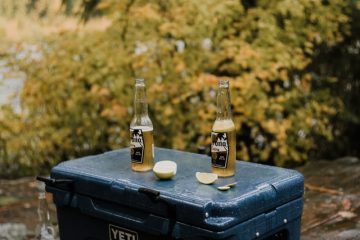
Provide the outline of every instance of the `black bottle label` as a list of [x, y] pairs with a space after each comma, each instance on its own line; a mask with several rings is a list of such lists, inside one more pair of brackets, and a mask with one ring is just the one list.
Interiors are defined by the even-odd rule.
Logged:
[[212, 138], [211, 151], [212, 166], [218, 168], [226, 168], [227, 166], [229, 151], [229, 147], [227, 133], [213, 132], [212, 131], [211, 138]]
[[131, 141], [130, 145], [131, 153], [131, 161], [135, 163], [143, 163], [144, 149], [144, 142], [143, 131], [140, 129], [130, 129]]

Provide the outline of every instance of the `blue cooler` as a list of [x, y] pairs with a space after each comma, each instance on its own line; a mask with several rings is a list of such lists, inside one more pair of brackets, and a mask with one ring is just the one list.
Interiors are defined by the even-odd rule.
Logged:
[[[208, 156], [166, 149], [156, 148], [155, 152], [156, 160], [174, 160], [178, 166], [177, 175], [171, 180], [158, 180], [152, 172], [132, 172], [130, 164], [130, 149], [123, 149], [61, 163], [52, 169], [50, 179], [46, 179], [47, 191], [53, 193], [55, 205], [56, 203], [61, 240], [142, 240], [177, 239], [194, 240], [225, 239], [229, 240], [242, 239], [288, 239], [295, 240], [300, 239], [300, 227], [303, 204], [304, 178], [297, 171], [245, 162], [237, 161], [237, 172], [234, 177], [226, 178], [219, 178], [214, 185], [204, 185], [199, 183], [195, 176], [196, 171], [211, 172], [211, 161]], [[219, 191], [216, 187], [237, 181], [236, 186], [227, 191]]]

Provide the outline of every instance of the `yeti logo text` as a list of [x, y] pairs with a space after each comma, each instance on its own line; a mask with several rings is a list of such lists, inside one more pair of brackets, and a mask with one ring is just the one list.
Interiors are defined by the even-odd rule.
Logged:
[[136, 232], [128, 230], [128, 229], [121, 228], [110, 224], [109, 227], [110, 240], [138, 240], [138, 236]]

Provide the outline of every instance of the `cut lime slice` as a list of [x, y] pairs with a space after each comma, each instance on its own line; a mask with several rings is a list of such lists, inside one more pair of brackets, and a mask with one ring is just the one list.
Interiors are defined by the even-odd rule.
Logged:
[[215, 182], [218, 178], [218, 175], [213, 173], [197, 172], [196, 173], [196, 177], [199, 182], [203, 184], [211, 184]]
[[175, 162], [167, 160], [163, 160], [165, 161], [160, 161], [156, 163], [153, 169], [153, 171], [158, 178], [163, 179], [170, 179], [174, 176], [176, 175], [177, 169], [177, 165]]
[[216, 188], [219, 189], [217, 190], [224, 191], [229, 190], [231, 188], [228, 186], [220, 186]]

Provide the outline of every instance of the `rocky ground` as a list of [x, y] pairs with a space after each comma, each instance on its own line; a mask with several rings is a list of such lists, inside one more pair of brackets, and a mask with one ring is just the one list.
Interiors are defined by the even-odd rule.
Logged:
[[[298, 169], [305, 177], [305, 203], [302, 221], [302, 239], [306, 240], [311, 239], [343, 240], [360, 239], [360, 160], [356, 158], [347, 157], [332, 161], [313, 161]], [[38, 201], [37, 197], [38, 191], [38, 185], [33, 178], [25, 178], [16, 180], [0, 180], [0, 239], [5, 240], [30, 239], [34, 238], [36, 227], [38, 223], [37, 210]], [[52, 221], [56, 224], [56, 215], [54, 206], [51, 202], [51, 196], [47, 195], [50, 209]]]
[[304, 212], [302, 220], [302, 239], [337, 239], [341, 240], [348, 239], [360, 239], [360, 160], [356, 158], [346, 157], [332, 161], [314, 161], [310, 162], [298, 170], [304, 174], [305, 178], [305, 199]]

